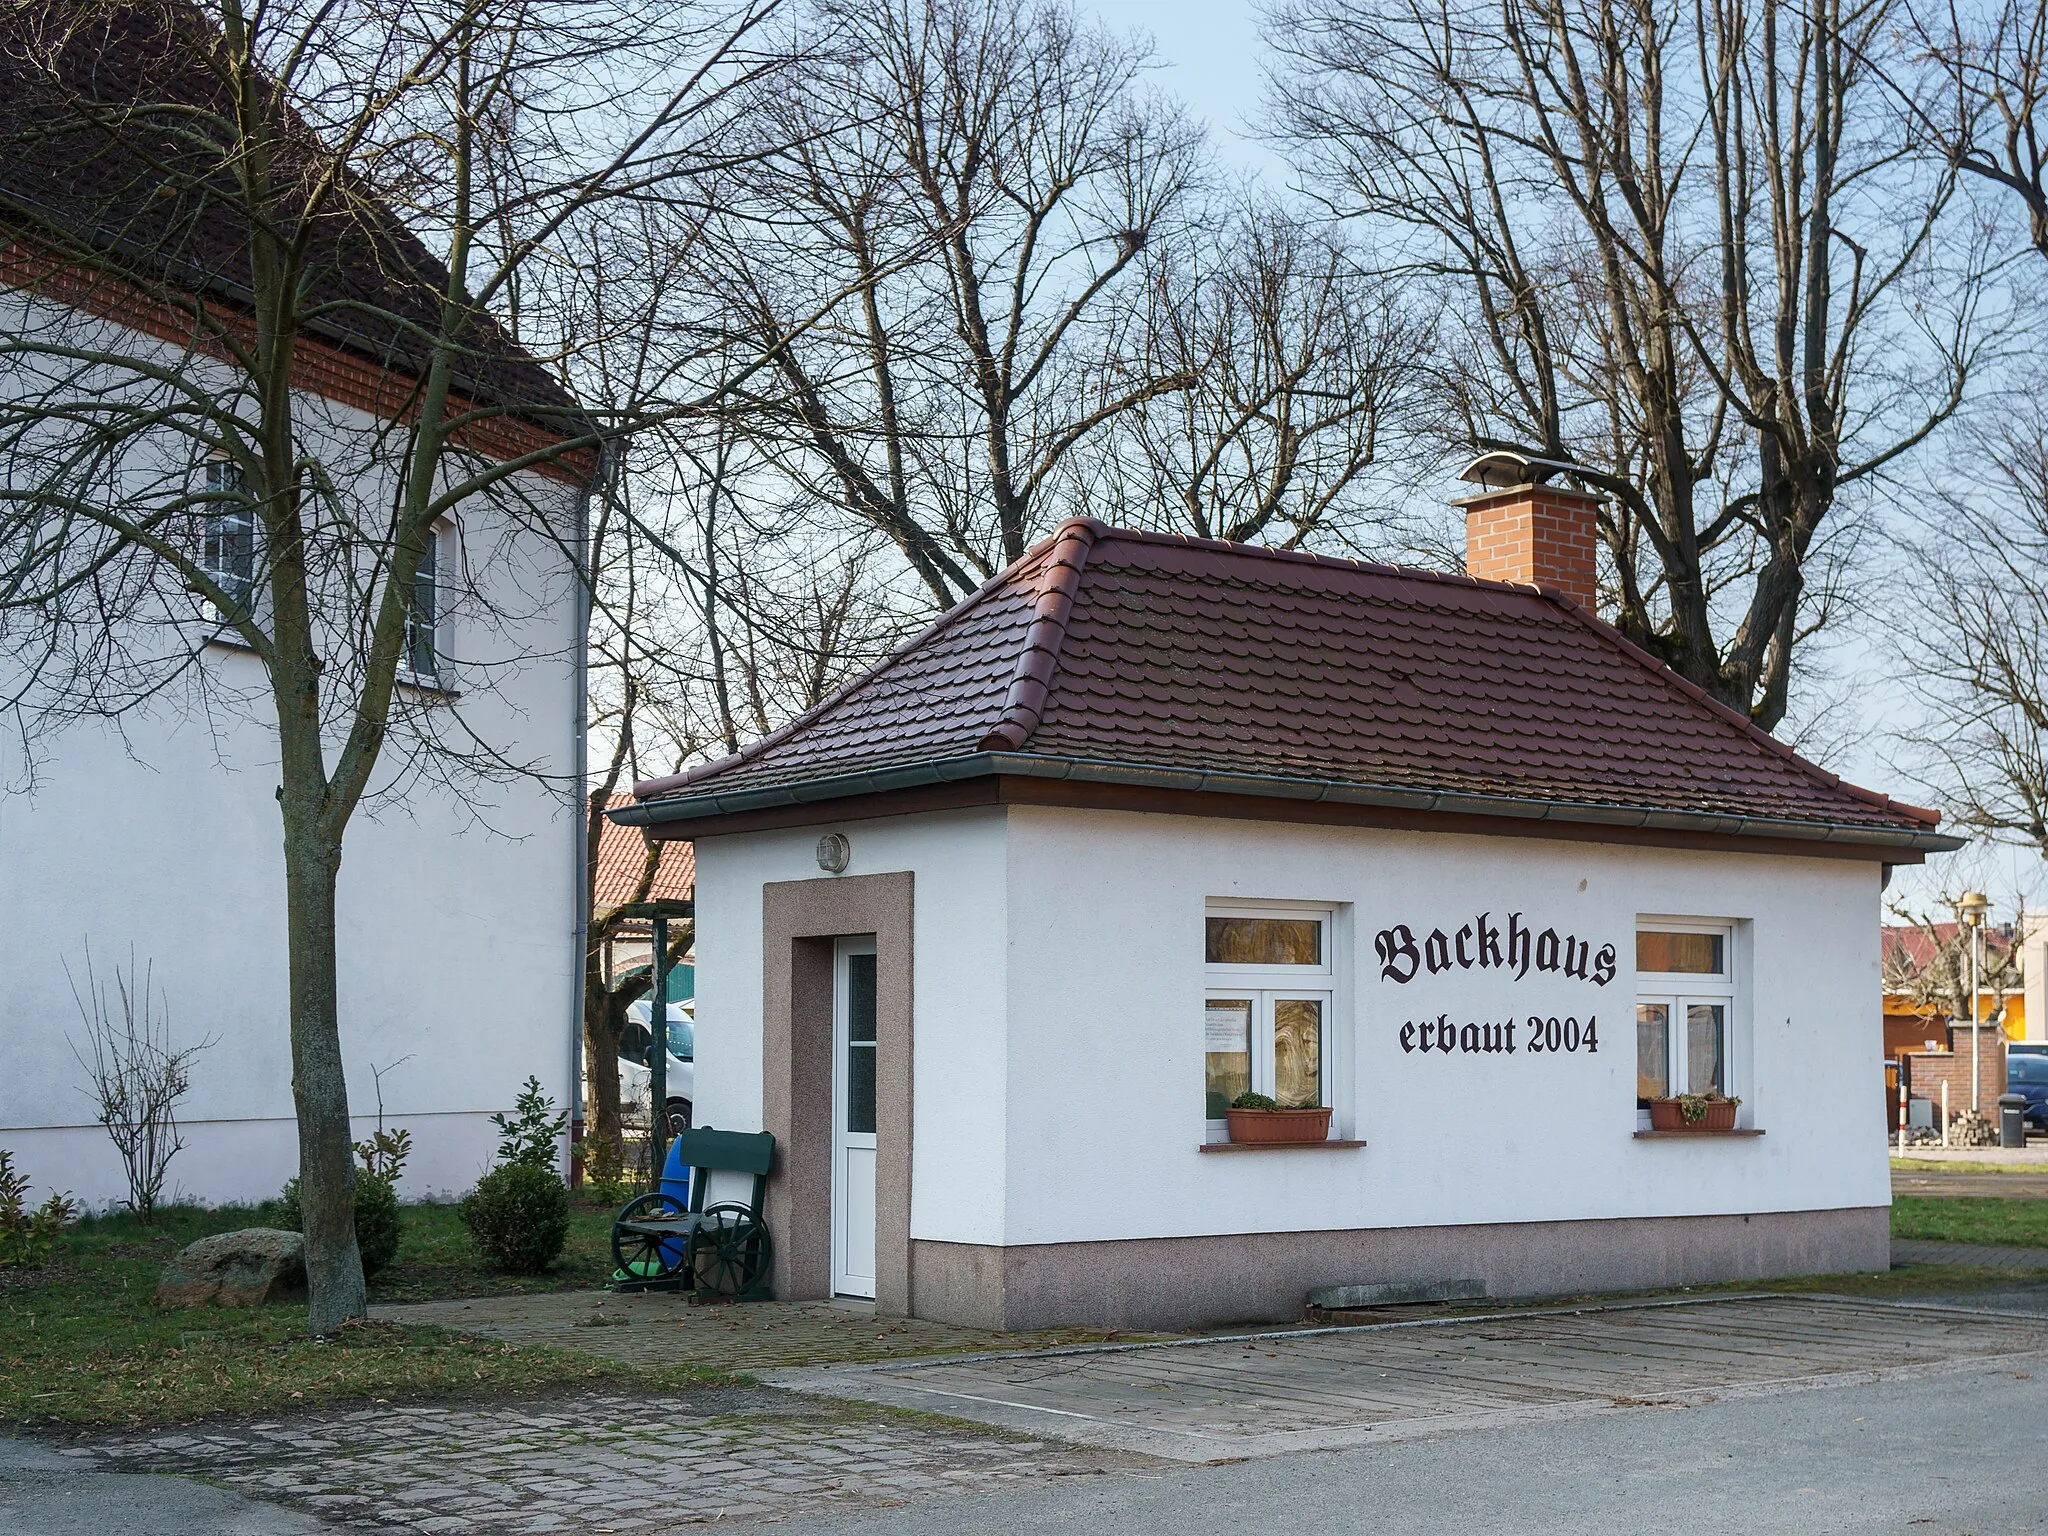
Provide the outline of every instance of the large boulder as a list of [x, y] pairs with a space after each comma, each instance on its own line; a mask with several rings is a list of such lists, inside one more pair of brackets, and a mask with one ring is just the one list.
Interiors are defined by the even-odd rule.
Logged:
[[303, 1234], [276, 1229], [252, 1228], [212, 1235], [187, 1246], [164, 1267], [154, 1298], [159, 1306], [193, 1306], [209, 1303], [232, 1306], [254, 1306], [285, 1299], [304, 1290], [306, 1282]]

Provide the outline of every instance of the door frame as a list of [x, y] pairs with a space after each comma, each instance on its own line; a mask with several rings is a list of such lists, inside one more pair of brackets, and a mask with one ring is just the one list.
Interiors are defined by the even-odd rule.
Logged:
[[[878, 1214], [873, 1204], [865, 1213], [853, 1212], [848, 1188], [846, 1154], [854, 1149], [854, 1138], [861, 1135], [867, 1146], [858, 1150], [875, 1151], [879, 1139], [880, 1103], [875, 1104], [877, 1130], [863, 1135], [847, 1130], [851, 1036], [851, 959], [860, 956], [879, 956], [873, 935], [843, 937], [834, 941], [833, 973], [832, 1220], [831, 1284], [834, 1295], [873, 1297], [875, 1275], [855, 1277], [846, 1269], [846, 1257], [850, 1247], [851, 1221], [863, 1213], [872, 1226]], [[879, 1067], [879, 1037], [873, 1046]], [[866, 1290], [862, 1289], [852, 1281], [866, 1281]], [[875, 1248], [872, 1230], [869, 1247]]]
[[908, 871], [763, 883], [762, 1127], [777, 1135], [777, 1163], [768, 1183], [766, 1215], [774, 1242], [774, 1295], [788, 1300], [823, 1300], [831, 1296], [834, 940], [872, 933], [877, 955], [876, 1309], [880, 1315], [911, 1315], [914, 1302], [910, 1231], [913, 1112], [914, 877]]

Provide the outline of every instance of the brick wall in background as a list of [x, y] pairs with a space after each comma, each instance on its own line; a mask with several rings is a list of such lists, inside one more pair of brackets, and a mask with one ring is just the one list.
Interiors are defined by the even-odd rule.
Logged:
[[[1936, 1106], [1937, 1124], [1943, 1083], [1947, 1082], [1951, 1117], [1960, 1116], [1970, 1107], [1971, 1060], [1968, 1030], [1953, 1030], [1953, 1050], [1938, 1054], [1907, 1052], [1908, 1070], [1912, 1097], [1930, 1099]], [[2001, 1031], [1989, 1028], [1983, 1031], [1979, 1060], [1980, 1093], [1977, 1106], [1995, 1123], [1997, 1116], [1997, 1099], [2005, 1090], [2005, 1037]]]

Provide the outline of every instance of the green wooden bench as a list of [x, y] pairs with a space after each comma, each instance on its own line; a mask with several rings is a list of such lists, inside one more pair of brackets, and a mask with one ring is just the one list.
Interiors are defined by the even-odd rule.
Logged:
[[[673, 1144], [681, 1161], [691, 1169], [687, 1209], [665, 1192], [638, 1195], [621, 1209], [612, 1226], [613, 1289], [620, 1292], [694, 1289], [702, 1300], [768, 1300], [772, 1244], [762, 1213], [767, 1178], [774, 1162], [774, 1134], [722, 1131], [706, 1127], [680, 1132]], [[750, 1201], [705, 1205], [711, 1173], [749, 1173], [753, 1179]]]

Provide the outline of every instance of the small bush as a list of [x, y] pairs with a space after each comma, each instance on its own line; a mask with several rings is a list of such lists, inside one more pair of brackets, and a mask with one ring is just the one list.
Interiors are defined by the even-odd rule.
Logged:
[[568, 1188], [554, 1169], [511, 1161], [485, 1174], [459, 1207], [462, 1217], [477, 1245], [496, 1267], [515, 1274], [538, 1274], [548, 1270], [562, 1251], [569, 1229], [570, 1207]]
[[1270, 1111], [1277, 1110], [1282, 1107], [1275, 1099], [1267, 1095], [1248, 1090], [1239, 1094], [1230, 1104], [1232, 1109]]
[[567, 1125], [567, 1111], [557, 1111], [553, 1101], [544, 1093], [537, 1077], [530, 1076], [516, 1100], [512, 1114], [493, 1114], [489, 1118], [502, 1134], [496, 1158], [501, 1165], [522, 1164], [553, 1170], [557, 1165], [559, 1141]]
[[0, 1148], [0, 1267], [36, 1268], [46, 1260], [59, 1231], [79, 1214], [76, 1205], [67, 1197], [53, 1193], [41, 1206], [32, 1210], [25, 1206], [30, 1181], [13, 1170], [10, 1153]]
[[[355, 1184], [355, 1229], [365, 1279], [385, 1269], [395, 1258], [401, 1236], [400, 1207], [394, 1183], [376, 1174], [358, 1171]], [[304, 1231], [304, 1220], [300, 1197], [300, 1180], [295, 1177], [286, 1183], [276, 1203], [275, 1218], [282, 1229]]]

